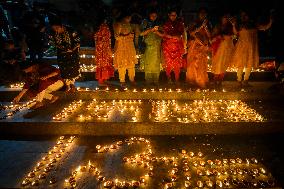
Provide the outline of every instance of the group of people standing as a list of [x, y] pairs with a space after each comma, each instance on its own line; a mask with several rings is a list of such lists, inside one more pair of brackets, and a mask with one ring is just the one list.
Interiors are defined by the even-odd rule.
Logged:
[[[168, 11], [168, 19], [163, 25], [159, 22], [157, 10], [150, 11], [147, 19], [143, 20], [141, 26], [131, 24], [131, 14], [122, 15], [120, 20], [114, 23], [113, 27], [115, 40], [113, 65], [118, 71], [121, 85], [124, 85], [125, 81], [126, 69], [128, 72], [129, 80], [134, 84], [135, 66], [138, 62], [137, 57], [139, 47], [143, 47], [143, 52], [140, 62], [144, 69], [146, 82], [153, 83], [158, 83], [161, 70], [165, 70], [169, 82], [179, 81], [180, 73], [181, 69], [186, 69], [186, 81], [202, 88], [206, 88], [209, 81], [207, 72], [208, 68], [209, 57], [212, 57], [211, 71], [214, 75], [213, 79], [215, 86], [221, 86], [227, 68], [233, 68], [237, 69], [237, 80], [240, 86], [248, 86], [248, 79], [253, 68], [257, 68], [259, 63], [258, 44], [258, 39], [257, 34], [258, 30], [268, 30], [273, 22], [271, 18], [268, 24], [262, 25], [256, 23], [252, 21], [247, 12], [241, 11], [239, 21], [234, 17], [229, 14], [223, 14], [215, 27], [212, 27], [207, 17], [207, 13], [206, 9], [199, 9], [197, 20], [187, 27], [184, 24], [183, 19], [178, 17], [176, 9]], [[109, 77], [105, 74], [97, 73], [97, 78], [101, 83], [113, 75], [110, 48], [111, 34], [110, 29], [105, 22], [95, 36], [100, 35], [101, 38], [96, 37], [96, 55], [101, 55], [102, 57], [96, 56], [96, 60], [97, 70], [105, 70], [109, 73]], [[102, 30], [108, 31], [108, 35], [101, 35]], [[100, 50], [97, 48], [102, 46], [105, 42], [106, 45]], [[174, 72], [174, 79], [172, 80], [171, 72]], [[243, 71], [245, 73], [243, 78]]]
[[[206, 88], [209, 82], [208, 75], [208, 57], [212, 56], [212, 61], [211, 71], [214, 75], [213, 80], [215, 87], [221, 87], [227, 68], [237, 68], [237, 80], [240, 86], [249, 86], [248, 81], [252, 69], [258, 67], [259, 62], [258, 45], [258, 39], [257, 34], [258, 30], [265, 30], [269, 29], [272, 23], [272, 19], [266, 24], [262, 25], [252, 21], [248, 14], [244, 11], [241, 12], [239, 20], [229, 14], [223, 14], [215, 27], [212, 27], [207, 16], [207, 9], [201, 9], [199, 10], [197, 19], [189, 25], [185, 26], [183, 19], [178, 17], [176, 10], [169, 10], [167, 21], [162, 24], [159, 20], [159, 16], [157, 11], [154, 9], [148, 13], [148, 18], [144, 19], [140, 25], [131, 23], [132, 15], [127, 12], [122, 12], [117, 20], [115, 20], [111, 26], [104, 17], [94, 32], [96, 72], [96, 78], [100, 85], [104, 85], [107, 80], [114, 76], [115, 68], [118, 72], [121, 86], [125, 86], [125, 78], [127, 73], [131, 83], [135, 86], [135, 65], [138, 64], [138, 55], [142, 54], [140, 61], [140, 66], [144, 68], [146, 82], [150, 84], [158, 84], [161, 70], [165, 70], [169, 83], [179, 82], [181, 69], [186, 69], [186, 81], [201, 88]], [[18, 102], [26, 92], [33, 88], [37, 88], [36, 92], [37, 102], [36, 107], [43, 106], [42, 99], [47, 99], [54, 103], [58, 98], [51, 95], [51, 92], [59, 89], [65, 84], [67, 92], [74, 92], [76, 89], [74, 84], [76, 79], [80, 76], [79, 63], [80, 38], [77, 32], [70, 28], [62, 24], [61, 20], [55, 16], [54, 18], [50, 17], [49, 22], [51, 31], [50, 40], [53, 45], [57, 50], [57, 59], [59, 70], [49, 65], [39, 65], [37, 61], [32, 60], [30, 65], [24, 62], [22, 70], [26, 73], [26, 77], [24, 90], [17, 96], [15, 97], [14, 102]], [[114, 49], [112, 46], [112, 41], [113, 37], [115, 40]], [[41, 28], [40, 32], [45, 32]]]

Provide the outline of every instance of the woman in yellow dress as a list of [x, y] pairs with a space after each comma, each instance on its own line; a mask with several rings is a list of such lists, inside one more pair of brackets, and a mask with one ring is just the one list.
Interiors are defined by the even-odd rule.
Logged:
[[217, 25], [214, 29], [212, 33], [213, 38], [211, 47], [212, 51], [212, 70], [211, 70], [214, 75], [214, 78], [213, 78], [215, 86], [216, 87], [220, 88], [222, 86], [222, 82], [226, 71], [230, 64], [234, 49], [233, 38], [232, 39], [233, 33], [233, 29], [232, 25], [229, 20], [230, 18], [228, 14], [226, 14], [221, 17], [220, 24]]
[[[259, 64], [258, 38], [258, 30], [264, 30], [264, 31], [270, 28], [272, 23], [272, 19], [271, 18], [269, 23], [265, 25], [258, 25], [253, 22], [245, 11], [242, 11], [240, 17], [241, 15], [241, 21], [238, 28], [236, 26], [236, 22], [232, 22], [233, 26], [234, 34], [235, 32], [238, 36], [238, 40], [236, 44], [236, 48], [232, 59], [232, 64], [236, 69], [237, 67], [237, 80], [239, 84], [239, 86], [249, 86], [248, 81], [251, 72], [253, 68], [257, 68]], [[242, 78], [243, 72], [245, 70], [244, 79]]]
[[136, 52], [134, 42], [134, 38], [137, 43], [138, 41], [138, 32], [134, 25], [130, 24], [131, 19], [131, 15], [127, 14], [123, 14], [118, 22], [114, 24], [115, 43], [114, 56], [114, 67], [118, 70], [120, 82], [123, 87], [125, 85], [125, 81], [126, 69], [128, 72], [129, 79], [132, 83], [136, 82], [134, 81], [135, 73], [135, 66], [138, 62], [136, 55]]

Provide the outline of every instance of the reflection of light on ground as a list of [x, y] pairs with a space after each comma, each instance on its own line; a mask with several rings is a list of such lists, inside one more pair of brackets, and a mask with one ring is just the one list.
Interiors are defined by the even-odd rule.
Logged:
[[150, 115], [154, 121], [159, 122], [176, 121], [184, 123], [197, 122], [243, 122], [241, 121], [250, 122], [261, 122], [265, 119], [253, 109], [251, 108], [245, 103], [239, 100], [195, 100], [191, 103], [182, 103], [175, 100], [159, 100], [157, 101], [152, 101], [152, 111]]
[[39, 161], [33, 169], [33, 170], [28, 173], [21, 183], [23, 187], [28, 187], [26, 186], [33, 187], [38, 187], [38, 186], [43, 184], [46, 180], [50, 180], [48, 181], [50, 185], [54, 184], [58, 181], [53, 177], [48, 176], [53, 174], [50, 172], [56, 172], [56, 169], [59, 165], [60, 160], [67, 157], [64, 157], [71, 151], [74, 143], [73, 144], [75, 137], [73, 136], [69, 137], [69, 138], [62, 136], [57, 140], [57, 141], [55, 146], [49, 150], [47, 154]]
[[242, 158], [238, 157], [226, 159], [208, 159], [207, 155], [200, 152], [187, 151], [187, 149], [181, 149], [176, 156], [157, 156], [153, 151], [151, 141], [141, 137], [131, 137], [133, 138], [118, 141], [108, 145], [96, 145], [97, 153], [104, 154], [105, 159], [111, 156], [106, 154], [122, 153], [119, 151], [128, 151], [128, 148], [132, 148], [142, 149], [142, 153], [135, 152], [129, 156], [125, 156], [120, 160], [116, 159], [117, 163], [124, 162], [123, 169], [144, 170], [138, 178], [123, 178], [119, 175], [112, 177], [108, 176], [103, 169], [104, 166], [99, 164], [95, 161], [89, 159], [88, 164], [79, 165], [77, 169], [73, 171], [70, 177], [65, 180], [64, 188], [75, 187], [84, 188], [84, 182], [89, 177], [95, 177], [98, 184], [106, 188], [123, 188], [134, 187], [151, 188], [151, 179], [160, 178], [157, 174], [159, 169], [163, 170], [161, 174], [166, 175], [160, 182], [164, 188], [174, 188], [178, 187], [187, 188], [201, 188], [205, 187], [210, 188], [246, 188], [257, 187], [266, 188], [275, 186], [275, 182], [272, 176], [260, 162], [255, 158]]
[[0, 112], [0, 120], [4, 120], [8, 118], [12, 118], [15, 114], [21, 111], [22, 111], [26, 110], [30, 108], [35, 104], [36, 100], [34, 99], [33, 99], [29, 101], [21, 104], [16, 104], [10, 103], [12, 104], [1, 107]]

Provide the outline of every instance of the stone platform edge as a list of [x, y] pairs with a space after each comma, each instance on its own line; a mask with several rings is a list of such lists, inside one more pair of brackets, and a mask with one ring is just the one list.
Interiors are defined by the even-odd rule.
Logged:
[[[279, 99], [279, 100], [283, 99], [284, 94], [280, 93], [274, 94], [276, 93], [252, 92], [248, 92], [250, 91], [244, 92], [198, 92], [194, 91], [186, 92], [167, 92], [169, 91], [161, 92], [147, 92], [145, 93], [140, 91], [138, 92], [115, 92], [109, 91], [111, 92], [101, 91], [81, 91], [71, 94], [67, 94], [63, 91], [59, 91], [54, 93], [56, 95], [65, 100], [90, 100], [94, 99], [117, 100], [150, 100], [148, 99], [159, 100], [161, 99], [166, 100], [198, 100], [202, 99], [219, 100], [274, 100]], [[7, 101], [12, 101], [15, 96], [20, 92], [17, 91], [2, 91], [0, 94], [0, 101], [4, 102]]]
[[161, 123], [145, 122], [141, 123], [137, 122], [136, 123], [130, 122], [0, 122], [0, 135], [4, 136], [11, 135], [74, 135], [107, 136], [112, 136], [116, 135], [120, 136], [131, 135], [199, 135], [213, 134], [222, 135], [240, 134], [247, 135], [252, 135], [284, 133], [284, 121], [278, 120], [280, 121], [266, 122], [224, 122], [220, 123], [216, 122], [208, 123], [188, 123], [166, 122]]

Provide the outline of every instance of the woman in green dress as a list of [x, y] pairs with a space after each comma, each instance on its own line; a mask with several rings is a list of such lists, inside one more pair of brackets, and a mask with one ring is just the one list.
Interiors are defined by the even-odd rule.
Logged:
[[144, 20], [143, 21], [141, 25], [141, 31], [140, 36], [142, 36], [146, 46], [145, 52], [142, 57], [141, 59], [142, 63], [144, 66], [145, 75], [145, 79], [147, 83], [152, 83], [157, 84], [159, 80], [160, 69], [161, 59], [161, 37], [159, 31], [158, 33], [159, 25], [157, 19], [158, 16], [157, 11], [153, 10], [149, 12], [149, 18]]

